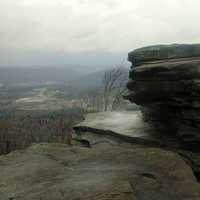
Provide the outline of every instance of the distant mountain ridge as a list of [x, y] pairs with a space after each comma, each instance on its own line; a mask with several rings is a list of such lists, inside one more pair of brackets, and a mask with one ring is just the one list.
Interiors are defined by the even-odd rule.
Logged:
[[76, 79], [82, 75], [83, 74], [78, 73], [77, 71], [70, 68], [22, 68], [0, 67], [0, 83], [7, 84], [16, 84], [26, 82], [45, 82], [49, 81], [56, 82], [64, 82]]
[[[84, 75], [81, 76], [76, 79], [69, 81], [69, 83], [74, 89], [79, 90], [87, 90], [94, 89], [98, 87], [102, 84], [103, 78], [104, 75], [106, 71], [105, 69], [103, 70], [101, 70]], [[125, 73], [127, 73], [127, 78], [128, 76], [129, 69], [124, 67], [123, 70], [124, 68]], [[111, 70], [112, 69], [108, 69], [106, 70]]]

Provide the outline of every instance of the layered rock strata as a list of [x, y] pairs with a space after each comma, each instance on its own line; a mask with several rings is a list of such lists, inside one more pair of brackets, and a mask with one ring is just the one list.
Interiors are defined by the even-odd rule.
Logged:
[[127, 85], [130, 93], [127, 97], [130, 101], [140, 105], [143, 112], [144, 119], [151, 123], [156, 127], [158, 124], [162, 124], [163, 130], [169, 134], [175, 134], [180, 138], [183, 143], [194, 147], [194, 145], [200, 143], [200, 66], [200, 44], [190, 45], [182, 45], [174, 44], [172, 45], [166, 45], [154, 46], [137, 49], [129, 53], [128, 59], [132, 64], [130, 72], [130, 80]]

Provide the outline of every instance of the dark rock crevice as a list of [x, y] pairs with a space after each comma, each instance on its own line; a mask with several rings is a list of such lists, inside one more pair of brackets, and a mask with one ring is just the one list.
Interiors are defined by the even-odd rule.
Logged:
[[183, 159], [191, 168], [195, 177], [196, 177], [196, 179], [200, 184], [200, 155], [199, 155], [196, 153], [191, 152], [187, 151], [178, 151], [178, 153]]

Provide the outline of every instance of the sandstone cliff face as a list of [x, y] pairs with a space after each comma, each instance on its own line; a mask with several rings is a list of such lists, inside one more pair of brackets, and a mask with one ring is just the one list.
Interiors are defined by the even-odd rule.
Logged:
[[200, 86], [200, 45], [179, 45], [176, 44], [172, 45], [164, 45], [141, 48], [129, 53], [128, 60], [133, 63], [130, 72], [130, 80], [127, 86], [131, 93], [127, 97], [130, 101], [140, 105], [143, 111], [144, 118], [155, 125], [162, 124], [164, 130], [169, 133], [177, 135], [183, 143], [188, 144], [193, 146], [200, 143]]

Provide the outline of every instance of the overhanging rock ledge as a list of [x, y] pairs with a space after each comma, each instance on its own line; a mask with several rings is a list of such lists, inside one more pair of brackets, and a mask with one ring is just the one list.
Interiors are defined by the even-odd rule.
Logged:
[[148, 47], [137, 49], [129, 53], [128, 59], [132, 64], [129, 77], [130, 79], [127, 85], [130, 93], [126, 98], [135, 103], [141, 106], [143, 113], [144, 119], [155, 126], [162, 124], [163, 130], [169, 134], [176, 134], [184, 144], [189, 146], [198, 148], [198, 144], [200, 144], [200, 44], [174, 44], [172, 45], [161, 45]]

